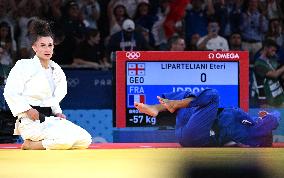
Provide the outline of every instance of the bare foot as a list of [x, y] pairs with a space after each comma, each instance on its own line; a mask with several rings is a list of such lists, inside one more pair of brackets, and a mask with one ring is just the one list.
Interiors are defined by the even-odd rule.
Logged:
[[134, 102], [134, 106], [142, 113], [144, 113], [153, 117], [156, 117], [157, 116], [159, 112], [157, 108], [153, 105], [146, 105], [148, 104]]
[[162, 98], [159, 96], [157, 96], [158, 99], [161, 105], [163, 105], [169, 112], [174, 113], [176, 111], [176, 107], [175, 107], [176, 105], [174, 100], [170, 100]]
[[25, 140], [21, 147], [21, 149], [26, 150], [45, 150], [45, 149], [42, 144], [42, 141], [33, 141], [26, 139], [28, 140]]
[[21, 146], [22, 151], [23, 150], [27, 150], [31, 149], [30, 146], [32, 141], [30, 140], [24, 140], [24, 142]]

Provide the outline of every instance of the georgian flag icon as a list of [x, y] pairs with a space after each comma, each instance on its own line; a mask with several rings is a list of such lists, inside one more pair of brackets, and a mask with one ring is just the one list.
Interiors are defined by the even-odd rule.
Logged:
[[145, 63], [128, 63], [128, 76], [144, 76], [145, 74]]

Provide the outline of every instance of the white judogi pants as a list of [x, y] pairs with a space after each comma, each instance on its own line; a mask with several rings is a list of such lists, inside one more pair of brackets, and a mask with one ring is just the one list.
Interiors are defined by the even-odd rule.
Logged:
[[33, 141], [42, 141], [43, 147], [47, 149], [82, 149], [86, 148], [91, 144], [92, 140], [91, 135], [85, 130], [79, 126], [65, 119], [61, 119], [58, 117], [46, 117], [44, 122], [40, 123], [39, 120], [34, 121], [28, 118], [21, 118], [20, 123], [18, 123], [18, 130], [21, 136], [24, 140], [29, 139]]

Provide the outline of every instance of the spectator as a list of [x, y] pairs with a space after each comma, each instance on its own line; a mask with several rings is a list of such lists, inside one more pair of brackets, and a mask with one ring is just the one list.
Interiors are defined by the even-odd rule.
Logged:
[[47, 6], [47, 11], [46, 9], [45, 17], [50, 21], [54, 22], [55, 24], [59, 24], [61, 19], [62, 19], [64, 8], [64, 1], [62, 0], [50, 0]]
[[33, 0], [23, 0], [19, 1], [15, 0], [12, 0], [17, 12], [16, 12], [19, 17], [22, 18], [28, 18], [36, 16], [37, 17], [42, 17], [46, 11], [46, 3], [45, 1]]
[[11, 58], [4, 49], [5, 48], [0, 47], [0, 65], [11, 66], [13, 62]]
[[16, 5], [14, 0], [10, 0], [8, 1], [4, 0], [0, 0], [0, 22], [7, 22], [9, 24], [11, 31], [12, 39], [15, 39], [14, 34], [17, 23], [16, 21], [18, 20], [15, 15], [16, 13]]
[[282, 28], [283, 30], [282, 26], [281, 21], [280, 19], [271, 19], [269, 22], [269, 28], [267, 33], [266, 36], [267, 39], [271, 39], [275, 41], [276, 41], [277, 45], [283, 47], [284, 43], [284, 38]]
[[[136, 28], [136, 30], [137, 32], [142, 34], [147, 43], [150, 45], [150, 31], [147, 29], [143, 27], [139, 26]], [[152, 48], [152, 45], [151, 46]]]
[[55, 38], [54, 41], [54, 54], [51, 59], [61, 65], [71, 65], [73, 62], [73, 57], [74, 53], [76, 50], [77, 46], [75, 38], [73, 38], [67, 37], [64, 31], [62, 26], [57, 26], [54, 31]]
[[241, 23], [240, 28], [243, 39], [242, 40], [242, 45], [244, 49], [244, 50], [248, 50], [250, 54], [250, 63], [253, 64], [253, 58], [255, 54], [262, 46], [262, 41], [264, 37], [264, 34], [267, 32], [268, 28], [267, 20], [265, 16], [261, 14], [261, 13], [258, 9], [258, 0], [248, 0], [246, 6], [247, 4], [247, 6], [244, 12], [242, 13], [241, 18]]
[[32, 30], [34, 25], [34, 22], [35, 18], [33, 17], [32, 19], [31, 17], [27, 23], [27, 33], [20, 38], [19, 43], [20, 43], [19, 46], [20, 51], [19, 52], [19, 57], [22, 58], [30, 58], [34, 56], [34, 51], [32, 50], [31, 43], [31, 39], [33, 35], [34, 35]]
[[227, 38], [228, 39], [231, 33], [239, 31], [240, 19], [242, 4], [242, 0], [218, 0], [220, 1], [215, 4], [214, 3], [215, 15], [216, 17], [220, 23], [220, 35]]
[[281, 0], [267, 0], [263, 1], [260, 1], [261, 7], [261, 8], [264, 12], [263, 13], [267, 16], [268, 20], [278, 18], [282, 18], [284, 17], [283, 10], [281, 7], [281, 1], [284, 2]]
[[23, 0], [19, 1], [14, 1], [19, 3], [16, 3], [16, 9], [18, 26], [20, 38], [25, 38], [28, 32], [28, 24], [31, 19], [37, 17], [42, 17], [46, 12], [45, 7], [48, 7], [44, 5], [43, 6], [43, 2], [38, 0]]
[[153, 36], [152, 31], [153, 24], [159, 19], [155, 16], [156, 15], [150, 14], [150, 5], [148, 1], [149, 0], [140, 0], [139, 4], [138, 4], [136, 12], [133, 19], [134, 19], [135, 25], [138, 27], [142, 27], [148, 30], [149, 34], [149, 43], [153, 46], [155, 45]]
[[[5, 130], [8, 130], [8, 134], [11, 134], [13, 131], [13, 129], [7, 129], [12, 127], [9, 127], [14, 125], [13, 118], [9, 112], [9, 108], [5, 100], [3, 93], [4, 93], [4, 89], [8, 75], [13, 65], [12, 64], [11, 58], [5, 54], [5, 51], [0, 46], [0, 111], [1, 123], [2, 127], [0, 128], [5, 128]], [[10, 121], [6, 124], [5, 125], [3, 119], [7, 119], [8, 122], [8, 120]], [[14, 141], [10, 142], [13, 143]]]
[[160, 3], [156, 14], [157, 18], [158, 18], [153, 25], [152, 30], [153, 37], [155, 42], [155, 47], [160, 50], [166, 50], [167, 38], [166, 38], [164, 29], [163, 25], [166, 17], [169, 11], [170, 6], [168, 5], [170, 4], [169, 1], [171, 0], [160, 0], [159, 3]]
[[171, 37], [168, 41], [169, 50], [172, 51], [184, 51], [186, 46], [185, 45], [185, 41], [182, 37], [176, 36], [172, 36], [174, 37]]
[[197, 48], [200, 50], [229, 50], [228, 43], [226, 39], [218, 35], [219, 31], [220, 30], [219, 25], [217, 21], [216, 21], [213, 20], [208, 23], [208, 34], [205, 36], [201, 37], [197, 43]]
[[76, 1], [71, 0], [66, 3], [65, 7], [66, 13], [65, 11], [65, 16], [61, 19], [62, 21], [64, 31], [67, 38], [73, 38], [76, 40], [76, 44], [78, 44], [83, 41], [85, 37], [84, 35], [86, 31], [86, 28], [83, 22], [82, 14], [79, 8], [79, 6], [76, 2]]
[[241, 34], [237, 32], [235, 32], [231, 34], [229, 38], [229, 44], [230, 50], [235, 51], [243, 51], [242, 45], [242, 41]]
[[100, 14], [101, 10], [100, 5], [97, 0], [82, 0], [80, 6], [81, 4], [80, 9], [81, 9], [84, 20], [84, 23], [87, 28], [98, 29], [98, 23], [97, 23], [100, 17]]
[[122, 30], [121, 31], [116, 33], [111, 36], [108, 48], [109, 53], [117, 51], [124, 51], [143, 50], [147, 50], [151, 49], [149, 45], [145, 39], [144, 38], [142, 34], [135, 31], [135, 26], [134, 22], [130, 19], [126, 19], [123, 23], [122, 26]]
[[[197, 33], [198, 34], [201, 36], [202, 36], [206, 35], [207, 31], [206, 29], [208, 24], [208, 18], [209, 16], [214, 14], [214, 11], [213, 13], [212, 8], [208, 8], [207, 10], [203, 8], [204, 6], [204, 0], [193, 0], [191, 1], [192, 7], [192, 9], [186, 11], [186, 14], [184, 19], [185, 27], [185, 38], [188, 45], [189, 41], [190, 40], [192, 35]], [[213, 2], [211, 0], [207, 1], [209, 2], [208, 7], [212, 7], [214, 5], [210, 4]]]
[[109, 25], [110, 25], [109, 20], [107, 8], [109, 3], [109, 0], [107, 1], [101, 0], [97, 0], [99, 4], [101, 9], [100, 13], [100, 17], [97, 22], [97, 25], [101, 35], [102, 40], [105, 41], [105, 39], [108, 35], [109, 37], [109, 28], [110, 30]]
[[262, 102], [264, 107], [283, 107], [284, 99], [284, 94], [283, 89], [281, 83], [281, 79], [283, 82], [284, 76], [284, 66], [280, 67], [278, 61], [277, 56], [275, 55], [277, 48], [277, 44], [272, 40], [267, 40], [264, 44], [264, 46], [260, 54], [259, 58], [256, 59], [255, 64], [255, 71], [257, 79], [258, 80], [262, 82], [263, 86], [261, 89], [259, 86], [259, 89], [264, 91], [264, 98], [265, 100], [259, 102]]
[[12, 39], [11, 28], [8, 23], [4, 21], [0, 23], [0, 44], [1, 62], [0, 62], [1, 64], [10, 65], [14, 64], [16, 56], [16, 43], [14, 39], [13, 38]]
[[105, 55], [105, 50], [104, 46], [100, 41], [100, 34], [98, 30], [94, 29], [90, 29], [88, 33], [87, 32], [87, 37], [78, 47], [74, 55], [74, 65], [79, 66], [89, 67], [97, 69], [104, 68], [108, 68], [111, 66], [107, 59]]
[[201, 36], [197, 33], [196, 33], [192, 35], [189, 43], [187, 46], [187, 50], [192, 51], [197, 51], [198, 50], [197, 47], [197, 42], [199, 41], [200, 37]]
[[[183, 20], [185, 14], [185, 10], [189, 2], [189, 0], [171, 0], [170, 3], [170, 8], [169, 13], [168, 13], [164, 22], [164, 28], [166, 37], [168, 38], [176, 34], [180, 34], [180, 30], [182, 25], [181, 21]], [[208, 0], [210, 1], [212, 0]]]
[[127, 10], [127, 14], [129, 15], [129, 18], [133, 19], [134, 16], [139, 2], [141, 1], [145, 1], [143, 0], [116, 0], [117, 3], [122, 4], [124, 5]]
[[108, 5], [108, 15], [110, 26], [110, 30], [109, 28], [110, 35], [112, 35], [122, 30], [121, 26], [122, 26], [123, 21], [128, 18], [129, 18], [129, 16], [127, 12], [127, 10], [124, 4], [114, 1], [116, 0], [111, 0]]

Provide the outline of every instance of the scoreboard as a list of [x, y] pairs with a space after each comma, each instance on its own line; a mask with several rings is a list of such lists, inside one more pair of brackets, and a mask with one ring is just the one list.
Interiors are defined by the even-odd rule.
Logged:
[[[212, 88], [217, 89], [220, 96], [220, 107], [241, 107], [246, 111], [248, 108], [248, 56], [247, 52], [214, 52], [210, 51], [202, 52], [152, 52], [133, 51], [129, 52], [117, 52], [116, 69], [116, 127], [159, 127], [164, 120], [169, 119], [175, 119], [169, 114], [163, 114], [166, 116], [154, 118], [139, 112], [134, 106], [134, 101], [149, 104], [158, 104], [157, 96], [163, 93], [186, 91], [190, 91], [194, 93], [201, 91], [207, 88]], [[174, 126], [174, 122], [167, 122], [170, 126]]]

